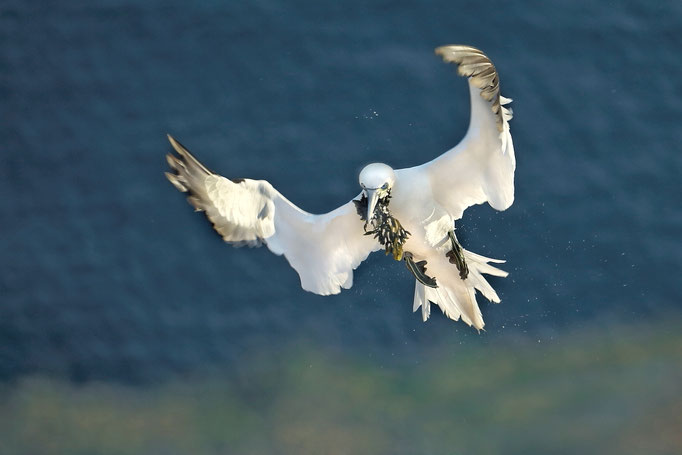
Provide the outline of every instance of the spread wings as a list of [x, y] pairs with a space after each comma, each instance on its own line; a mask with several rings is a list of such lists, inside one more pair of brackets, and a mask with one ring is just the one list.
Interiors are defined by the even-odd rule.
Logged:
[[429, 179], [434, 199], [456, 219], [461, 218], [463, 212], [467, 207], [487, 201], [496, 210], [506, 210], [514, 201], [514, 173], [516, 164], [513, 144], [508, 123], [512, 116], [511, 111], [504, 106], [512, 101], [501, 96], [499, 78], [495, 67], [488, 57], [479, 50], [470, 46], [450, 45], [437, 48], [435, 52], [443, 58], [445, 62], [458, 64], [458, 74], [468, 78], [471, 103], [471, 114], [469, 127], [465, 136], [459, 144], [439, 157], [415, 169], [424, 172]]
[[246, 179], [230, 180], [208, 170], [183, 146], [172, 137], [168, 136], [179, 157], [169, 154], [166, 159], [175, 173], [166, 173], [167, 177], [178, 190], [189, 193], [188, 200], [198, 211], [204, 211], [216, 230], [226, 242], [237, 245], [259, 246], [264, 242], [273, 253], [285, 256], [290, 264], [299, 274], [303, 289], [322, 295], [335, 294], [352, 286], [353, 271], [370, 253], [379, 249], [380, 245], [372, 237], [364, 235], [363, 223], [351, 201], [326, 214], [316, 215], [305, 212], [286, 199], [268, 181]]

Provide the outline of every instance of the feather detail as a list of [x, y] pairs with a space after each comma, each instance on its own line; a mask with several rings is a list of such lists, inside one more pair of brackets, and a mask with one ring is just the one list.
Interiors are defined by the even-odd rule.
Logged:
[[460, 45], [446, 45], [435, 49], [436, 54], [440, 55], [445, 62], [458, 64], [457, 70], [459, 75], [469, 78], [472, 84], [479, 88], [481, 97], [487, 101], [491, 102], [491, 108], [496, 117], [497, 129], [503, 133], [503, 125], [506, 117], [511, 120], [511, 112], [502, 106], [512, 101], [504, 97], [504, 102], [500, 94], [500, 85], [497, 71], [491, 60], [480, 50], [470, 46]]
[[168, 154], [167, 161], [174, 173], [167, 172], [166, 176], [176, 189], [188, 194], [188, 202], [198, 211], [204, 212], [224, 241], [234, 246], [258, 246], [265, 243], [274, 254], [285, 256], [291, 266], [298, 272], [303, 289], [322, 295], [336, 294], [353, 285], [353, 270], [372, 252], [381, 247], [373, 238], [364, 236], [363, 223], [355, 213], [351, 201], [324, 215], [313, 215], [302, 210], [290, 202], [265, 180], [228, 179], [212, 172], [202, 164], [180, 143], [169, 135], [169, 140], [178, 155]]

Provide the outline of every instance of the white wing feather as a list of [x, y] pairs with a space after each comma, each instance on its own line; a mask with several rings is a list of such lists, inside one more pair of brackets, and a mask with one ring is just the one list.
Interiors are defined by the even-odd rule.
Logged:
[[301, 210], [278, 193], [275, 203], [275, 233], [266, 240], [269, 249], [276, 254], [284, 254], [290, 264], [299, 274], [303, 289], [321, 295], [338, 294], [342, 288], [347, 289], [353, 285], [353, 270], [373, 252], [380, 249], [380, 245], [373, 237], [364, 235], [363, 223], [357, 213], [354, 203], [351, 201], [327, 214], [313, 215]]
[[175, 174], [165, 174], [178, 190], [190, 193], [188, 200], [198, 211], [204, 211], [216, 230], [226, 242], [238, 245], [260, 246], [264, 242], [273, 253], [285, 256], [292, 267], [298, 272], [303, 289], [321, 295], [338, 294], [342, 288], [349, 289], [353, 283], [353, 271], [372, 252], [381, 248], [376, 240], [364, 234], [363, 224], [352, 201], [327, 214], [315, 215], [303, 211], [284, 197], [268, 181], [245, 179], [232, 181], [209, 171], [178, 142], [169, 136], [169, 140], [180, 156], [167, 155], [168, 161]]
[[479, 50], [469, 46], [451, 45], [437, 48], [436, 53], [442, 56], [445, 62], [457, 63], [459, 75], [468, 77], [470, 91], [471, 107], [470, 125], [464, 138], [458, 145], [442, 155], [419, 167], [428, 174], [435, 200], [456, 219], [460, 219], [465, 209], [472, 205], [488, 202], [496, 210], [506, 210], [514, 201], [514, 173], [516, 165], [513, 144], [508, 123], [512, 116], [511, 111], [505, 107], [511, 100], [500, 96], [499, 79], [495, 68], [491, 61]]
[[[471, 104], [471, 114], [469, 127], [463, 140], [455, 147], [433, 160], [409, 171], [429, 182], [432, 199], [452, 218], [446, 217], [445, 229], [440, 222], [426, 225], [427, 239], [446, 239], [445, 235], [452, 227], [452, 220], [460, 219], [465, 209], [472, 205], [488, 202], [496, 210], [505, 210], [513, 203], [515, 160], [513, 143], [508, 126], [513, 114], [505, 106], [512, 101], [500, 95], [498, 74], [492, 62], [479, 50], [468, 46], [453, 45], [436, 48], [436, 53], [442, 56], [444, 61], [457, 64], [459, 74], [468, 78]], [[428, 262], [428, 269], [436, 277], [439, 287], [435, 289], [428, 288], [417, 281], [415, 290], [414, 309], [422, 308], [422, 317], [425, 321], [430, 315], [430, 302], [436, 303], [449, 318], [462, 321], [479, 329], [483, 329], [484, 321], [476, 300], [475, 290], [479, 290], [491, 302], [500, 302], [499, 296], [482, 275], [507, 276], [505, 272], [490, 264], [505, 262], [488, 258], [463, 250], [469, 269], [469, 277], [464, 281], [451, 271], [452, 266], [436, 249], [424, 257]], [[432, 240], [428, 241], [435, 246], [441, 243]]]

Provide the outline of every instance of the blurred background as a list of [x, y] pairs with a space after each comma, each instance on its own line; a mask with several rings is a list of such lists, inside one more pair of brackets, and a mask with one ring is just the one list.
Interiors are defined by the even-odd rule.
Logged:
[[[448, 1], [145, 1], [114, 0], [50, 2], [3, 0], [0, 7], [0, 453], [23, 454], [548, 454], [682, 454], [682, 290], [681, 199], [682, 2]], [[357, 270], [353, 289], [326, 299], [301, 290], [296, 272], [266, 249], [228, 248], [164, 177], [167, 132], [178, 138], [210, 168], [229, 177], [265, 178], [302, 209], [321, 214], [357, 195], [357, 172], [370, 161], [384, 161], [399, 169], [434, 159], [461, 139], [469, 122], [467, 83], [432, 53], [436, 45], [468, 43], [484, 50], [498, 67], [503, 95], [514, 99], [512, 129], [518, 159], [515, 205], [501, 214], [486, 205], [469, 209], [459, 226], [460, 241], [471, 251], [506, 260], [510, 277], [492, 281], [503, 301], [498, 305], [481, 302], [487, 330], [480, 333], [435, 311], [427, 323], [411, 311], [414, 281], [404, 266], [376, 253]]]

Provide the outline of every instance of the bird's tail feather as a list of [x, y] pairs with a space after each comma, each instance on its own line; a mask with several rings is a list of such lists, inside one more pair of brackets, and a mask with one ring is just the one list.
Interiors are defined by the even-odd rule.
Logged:
[[430, 304], [434, 303], [438, 305], [446, 316], [454, 320], [462, 319], [466, 323], [480, 330], [485, 325], [476, 298], [476, 289], [491, 302], [500, 303], [499, 296], [482, 274], [504, 277], [508, 275], [505, 271], [491, 265], [490, 263], [504, 263], [505, 261], [485, 257], [467, 250], [463, 250], [469, 271], [468, 277], [464, 281], [459, 277], [457, 269], [450, 264], [446, 260], [439, 264], [432, 264], [433, 270], [437, 270], [436, 277], [438, 288], [430, 288], [417, 281], [415, 291], [413, 312], [422, 307], [422, 317], [425, 322], [430, 317]]

